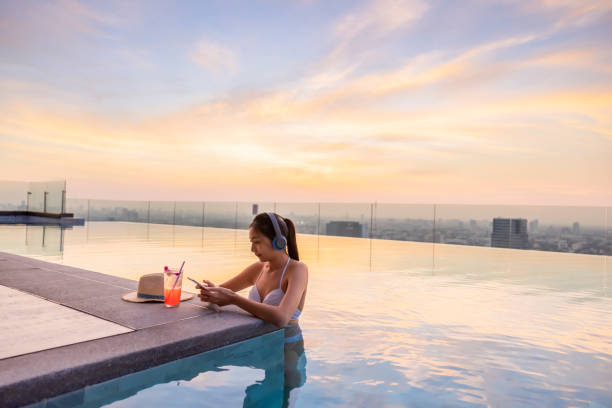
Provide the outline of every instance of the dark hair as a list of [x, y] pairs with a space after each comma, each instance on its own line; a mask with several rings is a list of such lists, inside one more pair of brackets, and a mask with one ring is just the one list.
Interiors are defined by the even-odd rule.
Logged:
[[[299, 260], [299, 256], [297, 247], [295, 227], [293, 222], [289, 218], [284, 218], [275, 213], [272, 213], [277, 219], [281, 233], [286, 237], [288, 253], [291, 259]], [[257, 214], [249, 226], [249, 228], [253, 227], [270, 239], [273, 240], [276, 235], [272, 221], [266, 213]]]

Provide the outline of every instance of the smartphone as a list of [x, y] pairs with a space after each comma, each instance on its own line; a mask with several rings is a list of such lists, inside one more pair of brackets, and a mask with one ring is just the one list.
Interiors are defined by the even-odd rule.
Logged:
[[193, 279], [189, 277], [186, 278], [190, 280], [194, 283], [195, 283], [198, 288], [207, 289], [207, 287], [203, 285], [199, 282], [194, 279]]

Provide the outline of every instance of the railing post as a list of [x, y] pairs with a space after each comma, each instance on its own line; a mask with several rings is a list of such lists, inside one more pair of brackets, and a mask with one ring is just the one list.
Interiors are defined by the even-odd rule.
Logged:
[[374, 209], [376, 206], [376, 202], [372, 203], [374, 204], [370, 204], [370, 239], [372, 239], [372, 235], [374, 231]]
[[205, 202], [202, 202], [202, 216], [201, 225], [203, 229], [205, 226]]
[[318, 203], [318, 210], [317, 227], [317, 235], [320, 235], [320, 223], [321, 219], [320, 215], [321, 205], [322, 204]]
[[237, 229], [237, 218], [238, 202], [235, 202], [235, 209], [234, 224], [233, 228], [236, 229]]
[[201, 223], [202, 235], [202, 249], [204, 246], [204, 239], [205, 221], [205, 210], [206, 206], [205, 202], [202, 202], [202, 219]]
[[432, 243], [435, 243], [436, 241], [435, 235], [436, 231], [436, 206], [434, 203], [433, 208], [433, 232]]
[[147, 201], [147, 214], [146, 233], [146, 238], [148, 242], [150, 238], [150, 201]]
[[[608, 251], [605, 255], [609, 255], [612, 256], [612, 252], [609, 251], [609, 233], [608, 214], [608, 207], [604, 207], [605, 225], [605, 238], [606, 246], [605, 246]], [[607, 258], [605, 258], [605, 259], [607, 263]]]
[[62, 254], [62, 258], [63, 258], [64, 242], [64, 229], [62, 228], [60, 228], [60, 253]]
[[319, 262], [320, 252], [320, 224], [321, 220], [320, 213], [321, 205], [322, 204], [318, 203], [318, 207], [317, 226], [317, 262]]
[[372, 238], [373, 224], [373, 220], [374, 204], [370, 203], [370, 218], [369, 239], [369, 251], [370, 249], [369, 257], [370, 273], [372, 269]]
[[434, 203], [433, 208], [433, 226], [432, 247], [432, 274], [434, 273], [435, 269], [435, 244], [436, 238], [435, 240], [436, 226], [436, 206]]

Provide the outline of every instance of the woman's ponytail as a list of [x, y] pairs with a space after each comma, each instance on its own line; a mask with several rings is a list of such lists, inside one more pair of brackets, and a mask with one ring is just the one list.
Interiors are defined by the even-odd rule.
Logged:
[[299, 255], [297, 246], [295, 226], [291, 220], [287, 218], [283, 218], [288, 228], [287, 244], [288, 254], [292, 259], [299, 261]]

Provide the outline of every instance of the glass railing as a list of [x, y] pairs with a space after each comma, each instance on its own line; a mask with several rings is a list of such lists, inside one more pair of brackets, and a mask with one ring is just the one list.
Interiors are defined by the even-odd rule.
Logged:
[[7, 181], [0, 181], [0, 211], [8, 211], [27, 210], [27, 200], [28, 184], [27, 182]]
[[27, 194], [27, 209], [30, 211], [52, 213], [59, 214], [65, 212], [66, 180], [61, 180], [59, 181], [30, 182]]
[[356, 244], [363, 245], [364, 256], [371, 252], [376, 240], [407, 241], [456, 245], [480, 246], [604, 255], [612, 255], [612, 244], [610, 240], [612, 225], [612, 209], [604, 207], [439, 205], [372, 203], [345, 203], [199, 202], [123, 201], [68, 199], [66, 210], [88, 221], [122, 221], [234, 229], [247, 229], [255, 214], [267, 211], [274, 211], [293, 221], [298, 233], [313, 236], [312, 241], [306, 245], [318, 245], [319, 236], [361, 238]]
[[57, 181], [31, 182], [0, 181], [0, 211], [14, 211], [21, 210], [25, 211], [44, 212], [58, 214], [65, 212], [66, 184], [65, 180]]

